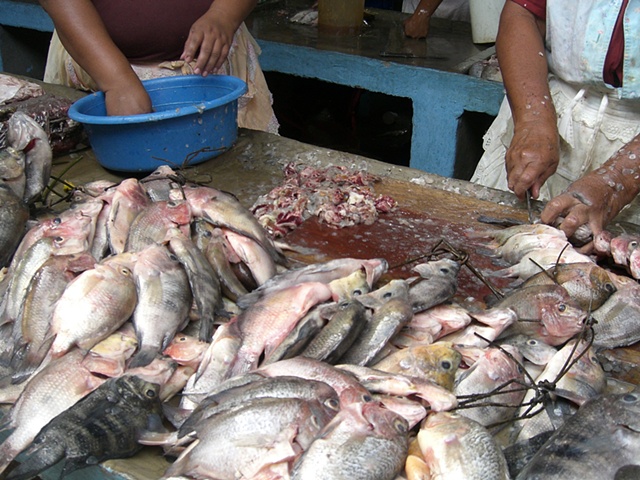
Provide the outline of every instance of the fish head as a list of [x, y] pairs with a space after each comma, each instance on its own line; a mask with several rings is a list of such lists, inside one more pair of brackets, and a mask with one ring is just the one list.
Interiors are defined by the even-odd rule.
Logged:
[[364, 294], [369, 293], [370, 289], [364, 269], [359, 269], [342, 278], [331, 281], [328, 285], [331, 290], [333, 299], [337, 302], [351, 299]]
[[116, 379], [112, 388], [114, 389], [118, 396], [128, 403], [135, 405], [146, 405], [155, 407], [159, 411], [161, 410], [160, 405], [160, 385], [156, 383], [150, 382], [137, 375], [125, 375]]
[[189, 365], [195, 362], [199, 363], [199, 359], [201, 360], [205, 351], [208, 347], [209, 343], [202, 341], [196, 337], [184, 334], [177, 334], [172, 340], [162, 353], [170, 357], [181, 365]]

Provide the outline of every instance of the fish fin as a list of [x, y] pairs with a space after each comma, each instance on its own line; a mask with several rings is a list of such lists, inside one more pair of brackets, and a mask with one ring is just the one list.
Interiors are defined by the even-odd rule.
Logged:
[[[7, 480], [26, 480], [36, 476], [41, 472], [56, 464], [64, 458], [64, 446], [56, 443], [51, 444], [41, 444], [31, 447], [25, 452], [26, 458], [13, 470], [6, 477]], [[58, 448], [59, 451], [55, 452], [54, 448]]]
[[139, 367], [143, 367], [149, 365], [154, 359], [158, 353], [158, 349], [151, 347], [146, 347], [139, 350], [131, 359], [128, 365], [127, 364], [127, 369]]

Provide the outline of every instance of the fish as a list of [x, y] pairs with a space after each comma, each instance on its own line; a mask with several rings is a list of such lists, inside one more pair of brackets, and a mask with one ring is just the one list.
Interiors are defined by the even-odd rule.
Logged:
[[362, 332], [339, 359], [340, 363], [365, 366], [375, 363], [377, 356], [412, 318], [413, 312], [411, 304], [401, 299], [391, 299], [375, 311], [367, 323], [363, 327]]
[[264, 284], [277, 273], [276, 263], [268, 253], [260, 244], [251, 238], [237, 233], [228, 229], [221, 229], [228, 245], [248, 268], [255, 282], [258, 286]]
[[538, 273], [549, 269], [560, 264], [571, 263], [586, 263], [591, 262], [591, 258], [577, 251], [568, 243], [565, 246], [557, 248], [544, 248], [536, 249], [523, 256], [519, 262], [509, 267], [492, 272], [490, 275], [503, 278], [518, 278], [523, 281]]
[[122, 326], [133, 314], [138, 298], [132, 273], [128, 268], [114, 264], [97, 264], [94, 268], [83, 272], [69, 283], [55, 306], [51, 323], [50, 335], [55, 336], [49, 352], [52, 358], [61, 357], [75, 345], [88, 350]]
[[460, 268], [460, 264], [452, 259], [444, 258], [436, 261], [426, 262], [415, 266], [411, 269], [420, 275], [421, 280], [416, 283], [412, 284], [409, 290], [409, 297], [414, 313], [421, 312], [446, 301], [453, 297], [457, 288], [457, 278]]
[[595, 322], [592, 326], [594, 333], [594, 345], [600, 348], [617, 348], [632, 345], [640, 340], [640, 326], [637, 320], [640, 310], [640, 284], [625, 276], [614, 276], [617, 289], [600, 308], [590, 314]]
[[221, 291], [226, 297], [235, 302], [244, 295], [248, 294], [248, 291], [235, 274], [231, 266], [229, 258], [229, 247], [223, 234], [222, 229], [215, 227], [203, 220], [196, 219], [193, 223], [194, 227], [194, 231], [193, 235], [195, 244], [203, 253], [212, 267], [220, 283]]
[[138, 180], [134, 178], [127, 178], [118, 184], [114, 189], [106, 225], [107, 235], [111, 253], [116, 254], [124, 253], [132, 224], [138, 215], [151, 203], [149, 198], [146, 194]]
[[331, 291], [326, 284], [319, 282], [305, 282], [289, 288], [273, 292], [242, 312], [238, 317], [238, 326], [242, 339], [242, 344], [237, 354], [230, 372], [231, 375], [239, 375], [257, 367], [262, 354], [268, 356], [286, 337], [300, 319], [314, 306], [331, 299]]
[[486, 480], [490, 479], [501, 480], [506, 480], [510, 478], [505, 457], [492, 435], [484, 426], [473, 420], [458, 414], [450, 412], [437, 412], [429, 415], [420, 428], [417, 436], [420, 449], [429, 471], [430, 477], [445, 480], [451, 479]]
[[66, 355], [50, 363], [34, 375], [29, 381], [15, 403], [3, 419], [3, 427], [13, 429], [11, 433], [0, 446], [0, 472], [4, 471], [16, 456], [29, 446], [41, 429], [61, 413], [69, 408], [82, 398], [100, 386], [105, 380], [92, 374], [83, 366], [82, 362], [84, 355], [79, 350], [75, 349]]
[[193, 410], [201, 400], [228, 377], [234, 360], [242, 344], [242, 337], [237, 324], [237, 316], [233, 319], [217, 328], [200, 364], [195, 374], [190, 377], [183, 391], [183, 396], [180, 403], [181, 409]]
[[33, 276], [25, 296], [20, 322], [15, 322], [14, 337], [16, 348], [12, 362], [16, 368], [23, 369], [36, 368], [44, 358], [50, 345], [46, 341], [57, 303], [68, 285], [78, 274], [95, 267], [95, 259], [88, 253], [53, 256], [46, 260]]
[[405, 419], [375, 402], [354, 403], [342, 409], [316, 437], [310, 446], [295, 463], [291, 472], [291, 480], [333, 480], [339, 478], [348, 478], [356, 480], [392, 480], [401, 472], [408, 449], [408, 425]]
[[287, 270], [276, 275], [263, 285], [238, 299], [238, 304], [241, 308], [245, 308], [254, 303], [261, 297], [273, 291], [306, 282], [315, 281], [328, 284], [335, 280], [343, 278], [361, 269], [365, 270], [367, 283], [371, 289], [388, 267], [388, 262], [381, 258], [369, 259], [347, 258], [340, 258], [324, 262], [314, 263], [297, 268]]
[[[277, 478], [274, 473], [288, 470], [287, 465], [297, 457], [298, 452], [306, 450], [316, 437], [321, 428], [325, 426], [336, 413], [315, 400], [307, 400], [296, 398], [258, 398], [248, 402], [236, 409], [231, 409], [211, 417], [198, 426], [197, 441], [192, 443], [165, 472], [164, 479], [180, 476], [233, 480], [237, 478], [255, 478], [259, 475], [263, 475], [267, 478]], [[222, 437], [225, 441], [219, 442]]]
[[433, 307], [425, 311], [414, 314], [411, 320], [392, 341], [392, 344], [400, 348], [430, 344], [443, 337], [449, 334], [463, 329], [472, 322], [472, 318], [468, 310], [454, 303], [445, 303]]
[[161, 409], [159, 397], [159, 386], [145, 381], [135, 376], [129, 375], [108, 380], [94, 391], [71, 407], [57, 416], [40, 431], [29, 448], [25, 452], [26, 460], [8, 474], [8, 479], [17, 480], [30, 478], [60, 461], [64, 462], [61, 477], [76, 470], [93, 465], [111, 458], [122, 458], [131, 456], [141, 449], [142, 445], [137, 441], [141, 430], [159, 428]]
[[506, 296], [496, 304], [495, 308], [508, 308], [514, 311], [518, 317], [517, 321], [502, 332], [501, 337], [506, 337], [517, 334], [524, 334], [540, 340], [552, 346], [561, 345], [583, 329], [583, 322], [587, 314], [562, 286], [552, 284], [550, 285], [536, 285], [525, 288], [519, 288]]
[[318, 335], [332, 315], [339, 315], [336, 311], [336, 303], [319, 305], [312, 309], [302, 318], [297, 323], [287, 336], [260, 364], [265, 365], [285, 359], [294, 357], [301, 354], [315, 338]]
[[190, 336], [182, 333], [176, 335], [169, 344], [163, 351], [163, 355], [169, 356], [180, 365], [188, 366], [197, 369], [203, 358], [206, 351], [210, 343], [199, 340], [197, 337]]
[[526, 335], [518, 334], [500, 340], [500, 344], [507, 344], [515, 346], [517, 348], [524, 358], [537, 365], [543, 366], [548, 364], [557, 352], [555, 348], [537, 339], [529, 337]]
[[[498, 347], [490, 347], [479, 350], [480, 356], [469, 368], [460, 372], [456, 379], [453, 391], [459, 399], [460, 403], [459, 408], [456, 413], [471, 419], [488, 428], [500, 426], [513, 418], [527, 391], [520, 386], [524, 381], [524, 373], [520, 367], [522, 357], [515, 347], [508, 345]], [[464, 349], [458, 347], [459, 351]]]
[[127, 322], [117, 331], [113, 333], [90, 349], [86, 355], [82, 362], [83, 366], [88, 369], [91, 373], [109, 378], [122, 376], [125, 373], [127, 360], [132, 356], [137, 347], [137, 340], [134, 329], [131, 323]]
[[462, 359], [462, 355], [446, 342], [438, 342], [431, 345], [420, 345], [403, 349], [388, 356], [372, 366], [372, 368], [390, 373], [399, 373], [409, 376], [427, 379], [448, 390], [453, 390], [455, 376]]
[[189, 321], [189, 313], [193, 298], [187, 274], [182, 265], [163, 244], [148, 247], [137, 253], [137, 258], [133, 267], [133, 276], [137, 298], [133, 313], [132, 320], [138, 339], [138, 350], [129, 364], [130, 368], [144, 366], [150, 363], [159, 352], [166, 348], [178, 331], [182, 330]]
[[472, 314], [475, 321], [462, 330], [452, 333], [441, 338], [441, 340], [459, 345], [484, 347], [501, 335], [504, 330], [517, 321], [517, 316], [516, 312], [509, 308], [492, 308], [484, 312]]
[[268, 236], [267, 232], [249, 210], [243, 206], [234, 196], [211, 187], [201, 186], [193, 184], [188, 184], [183, 187], [184, 194], [195, 216], [203, 219], [216, 226], [226, 228], [252, 239], [268, 252], [275, 263], [282, 265], [287, 265], [286, 258], [280, 249], [274, 244], [272, 239]]
[[365, 307], [357, 300], [339, 302], [336, 312], [330, 318], [319, 333], [312, 339], [300, 355], [333, 364], [339, 360], [352, 346], [366, 326], [367, 322], [367, 316]]
[[637, 249], [640, 243], [640, 238], [637, 234], [622, 233], [610, 239], [610, 244], [611, 256], [616, 264], [623, 266], [627, 266], [629, 263], [630, 257], [633, 251]]
[[368, 282], [366, 273], [363, 267], [346, 276], [329, 282], [329, 287], [333, 294], [334, 301], [339, 302], [353, 299], [354, 298], [369, 293], [371, 289]]
[[339, 402], [337, 394], [333, 388], [323, 382], [290, 376], [279, 376], [262, 378], [218, 392], [214, 395], [207, 396], [198, 406], [181, 426], [179, 432], [178, 438], [197, 432], [204, 421], [221, 413], [261, 398], [295, 398], [310, 401], [317, 400], [326, 408], [328, 412], [332, 411], [336, 414], [339, 409]]
[[168, 231], [172, 228], [181, 228], [186, 235], [188, 235], [188, 229], [191, 219], [191, 211], [187, 202], [179, 199], [173, 200], [152, 202], [138, 214], [132, 222], [129, 229], [129, 233], [125, 247], [125, 251], [130, 252], [138, 252], [151, 245], [164, 242]]
[[178, 229], [174, 228], [168, 231], [167, 235], [169, 248], [175, 255], [186, 273], [193, 299], [196, 305], [200, 323], [199, 339], [203, 341], [210, 341], [213, 333], [215, 312], [222, 307], [222, 295], [220, 282], [213, 269], [204, 255], [191, 240], [190, 237], [182, 235]]
[[167, 165], [160, 165], [159, 167], [147, 176], [141, 179], [140, 183], [148, 197], [153, 201], [168, 201], [171, 195], [171, 191], [183, 184], [184, 180], [183, 176], [175, 171]]
[[536, 234], [522, 233], [514, 235], [508, 239], [494, 250], [494, 255], [505, 261], [511, 265], [519, 263], [523, 257], [535, 250], [548, 248], [555, 249], [562, 249], [567, 243], [566, 236], [560, 236], [555, 232], [552, 234]]
[[24, 152], [17, 150], [10, 146], [0, 150], [0, 179], [3, 185], [8, 191], [12, 192], [23, 208], [27, 208], [26, 204], [23, 200], [26, 185], [25, 158]]
[[467, 232], [466, 235], [472, 238], [492, 238], [497, 246], [502, 245], [515, 235], [527, 234], [530, 235], [552, 235], [557, 236], [566, 240], [566, 236], [563, 231], [553, 226], [537, 223], [539, 224], [522, 224], [514, 225], [501, 229], [476, 230]]
[[554, 284], [561, 285], [579, 305], [583, 310], [592, 312], [600, 308], [609, 297], [616, 291], [616, 287], [610, 276], [608, 271], [592, 262], [584, 263], [567, 263], [559, 264], [543, 272], [539, 272], [526, 280], [519, 288], [526, 288], [533, 285], [545, 285]]
[[14, 253], [24, 234], [29, 216], [29, 212], [28, 208], [16, 194], [4, 183], [0, 183], [0, 268], [8, 267], [10, 263]]
[[637, 388], [630, 392], [617, 394], [601, 394], [584, 403], [575, 414], [570, 418], [555, 432], [517, 476], [517, 480], [534, 479], [552, 480], [557, 479], [569, 480], [591, 478], [618, 478], [617, 474], [634, 465], [638, 465], [640, 454], [640, 393]]
[[427, 402], [432, 411], [442, 411], [454, 409], [458, 404], [457, 398], [453, 393], [431, 381], [423, 378], [410, 376], [398, 373], [390, 373], [368, 367], [364, 367], [350, 364], [341, 364], [336, 367], [355, 376], [369, 392], [403, 396], [415, 396]]
[[25, 172], [26, 176], [25, 191], [23, 197], [25, 203], [30, 204], [37, 200], [48, 184], [51, 172], [53, 155], [47, 134], [35, 120], [22, 111], [16, 111], [9, 119], [7, 123], [7, 140], [12, 147], [25, 153]]

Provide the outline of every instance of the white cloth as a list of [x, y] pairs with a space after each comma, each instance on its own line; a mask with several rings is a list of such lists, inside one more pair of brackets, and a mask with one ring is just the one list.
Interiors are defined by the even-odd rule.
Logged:
[[[443, 18], [451, 20], [470, 22], [470, 17], [469, 0], [443, 0], [443, 1], [432, 16], [435, 18]], [[403, 0], [402, 12], [407, 13], [413, 13], [421, 0]]]
[[[559, 132], [561, 137], [560, 165], [556, 173], [545, 182], [540, 193], [540, 200], [548, 200], [564, 192], [569, 185], [589, 171], [596, 169], [605, 162], [616, 152], [640, 133], [640, 105], [619, 100], [614, 92], [604, 95], [600, 93], [576, 88], [552, 76], [550, 80], [551, 93], [558, 117]], [[508, 190], [505, 163], [505, 154], [513, 136], [513, 122], [509, 105], [505, 99], [496, 118], [485, 135], [483, 146], [485, 151], [471, 179], [472, 182], [502, 190]], [[640, 200], [636, 198], [629, 209], [622, 212], [618, 219], [640, 224]]]

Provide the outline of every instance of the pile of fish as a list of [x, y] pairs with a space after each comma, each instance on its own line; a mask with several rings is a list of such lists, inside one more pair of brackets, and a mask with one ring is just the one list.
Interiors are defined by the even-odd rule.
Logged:
[[[599, 267], [592, 258], [575, 252], [559, 230], [537, 225], [482, 232], [484, 248], [511, 265], [491, 274], [517, 279], [511, 290], [491, 300], [461, 301], [456, 294], [462, 261], [455, 255], [439, 254], [413, 266], [412, 277], [383, 280], [389, 272], [385, 259], [342, 258], [306, 265], [293, 265], [251, 212], [229, 193], [188, 181], [172, 169], [163, 166], [145, 178], [87, 184], [75, 191], [67, 208], [42, 217], [20, 240], [0, 286], [2, 297], [0, 316], [0, 401], [10, 406], [1, 426], [11, 434], [0, 446], [0, 467], [8, 479], [25, 479], [61, 462], [63, 474], [110, 459], [133, 455], [144, 445], [160, 447], [171, 463], [163, 478], [226, 479], [420, 479], [589, 478], [584, 470], [613, 475], [637, 473], [640, 443], [637, 420], [639, 392], [630, 386], [609, 387], [595, 349], [624, 345], [640, 340], [637, 316], [640, 300], [637, 282]], [[25, 461], [13, 462], [22, 451]]]

